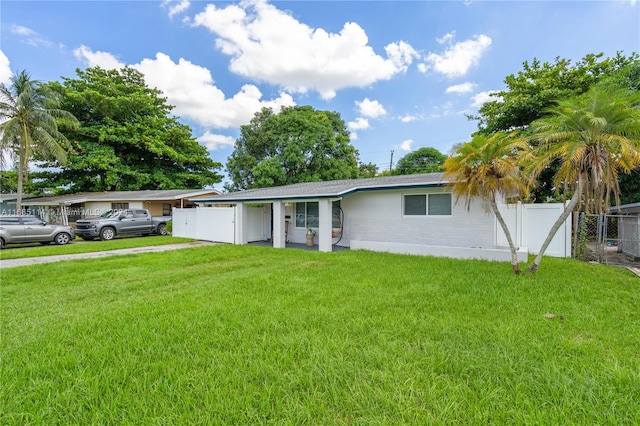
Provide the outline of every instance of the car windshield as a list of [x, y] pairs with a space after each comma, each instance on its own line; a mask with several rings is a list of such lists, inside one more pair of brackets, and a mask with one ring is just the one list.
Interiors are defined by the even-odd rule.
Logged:
[[109, 210], [99, 216], [102, 218], [111, 218], [118, 217], [121, 212], [118, 210]]

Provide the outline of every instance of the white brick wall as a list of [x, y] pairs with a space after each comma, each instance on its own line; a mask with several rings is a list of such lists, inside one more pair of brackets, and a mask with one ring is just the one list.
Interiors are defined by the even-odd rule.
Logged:
[[474, 201], [469, 211], [465, 208], [464, 199], [455, 205], [455, 197], [452, 197], [454, 203], [451, 216], [429, 216], [407, 217], [402, 214], [403, 194], [423, 194], [448, 192], [441, 188], [432, 189], [373, 191], [355, 193], [346, 197], [341, 201], [344, 214], [344, 235], [339, 245], [349, 246], [351, 240], [388, 242], [455, 247], [470, 247], [495, 248], [495, 222], [493, 216], [488, 214], [478, 200]]

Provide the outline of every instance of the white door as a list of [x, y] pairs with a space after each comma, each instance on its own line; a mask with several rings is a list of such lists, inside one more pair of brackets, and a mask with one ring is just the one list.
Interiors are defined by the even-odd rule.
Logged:
[[259, 241], [263, 241], [268, 239], [269, 237], [266, 231], [266, 227], [265, 223], [266, 213], [264, 207], [248, 207], [248, 242]]

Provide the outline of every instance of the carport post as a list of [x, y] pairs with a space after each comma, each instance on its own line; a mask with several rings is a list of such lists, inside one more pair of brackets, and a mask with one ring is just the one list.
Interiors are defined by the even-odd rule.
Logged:
[[319, 215], [318, 244], [319, 251], [324, 252], [332, 252], [332, 201], [327, 199], [321, 199], [319, 202]]
[[273, 248], [286, 248], [285, 220], [285, 208], [284, 204], [280, 201], [273, 201]]
[[248, 244], [248, 234], [247, 230], [248, 218], [248, 207], [243, 203], [237, 203], [235, 211], [235, 244], [239, 245], [243, 245]]

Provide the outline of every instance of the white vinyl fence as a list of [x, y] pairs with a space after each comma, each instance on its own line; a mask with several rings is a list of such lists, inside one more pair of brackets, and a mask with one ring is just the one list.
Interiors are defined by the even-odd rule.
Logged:
[[[516, 247], [526, 247], [530, 253], [537, 254], [545, 240], [552, 226], [564, 210], [565, 205], [560, 203], [540, 204], [526, 204], [519, 203], [498, 206], [506, 222], [513, 240]], [[555, 257], [571, 257], [572, 215], [570, 215], [558, 231], [544, 254]], [[496, 222], [496, 245], [508, 247], [508, 243], [501, 226]]]
[[173, 208], [173, 225], [172, 235], [178, 237], [191, 238], [200, 240], [235, 244], [235, 207], [199, 207], [197, 208], [183, 209]]

